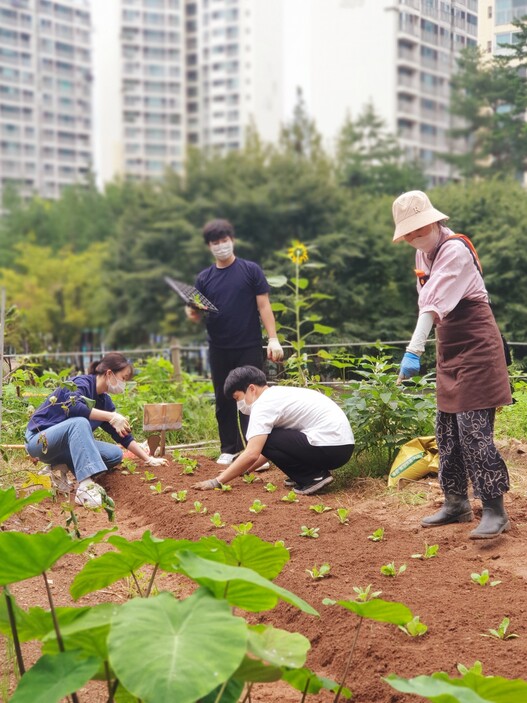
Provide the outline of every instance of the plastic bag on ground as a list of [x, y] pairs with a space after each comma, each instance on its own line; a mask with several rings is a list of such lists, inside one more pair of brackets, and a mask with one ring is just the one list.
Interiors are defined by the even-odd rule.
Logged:
[[430, 473], [437, 473], [439, 468], [439, 458], [436, 440], [434, 436], [415, 438], [404, 444], [401, 448], [391, 467], [388, 479], [388, 486], [396, 486], [401, 479], [417, 480], [425, 476]]

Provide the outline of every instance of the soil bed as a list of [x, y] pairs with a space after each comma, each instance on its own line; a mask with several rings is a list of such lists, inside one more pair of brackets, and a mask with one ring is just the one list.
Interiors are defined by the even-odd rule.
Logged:
[[[274, 467], [260, 475], [253, 485], [235, 479], [231, 492], [190, 490], [192, 482], [217, 475], [217, 465], [211, 460], [201, 456], [195, 476], [184, 475], [176, 462], [154, 470], [165, 491], [156, 495], [145, 481], [142, 466], [133, 476], [115, 472], [101, 480], [115, 501], [119, 535], [137, 540], [147, 528], [158, 537], [197, 539], [210, 533], [229, 541], [235, 536], [231, 525], [251, 521], [253, 534], [272, 542], [283, 539], [292, 556], [276, 582], [308, 601], [320, 614], [319, 618], [309, 616], [284, 603], [268, 613], [249, 617], [305, 635], [313, 644], [306, 664], [319, 673], [340, 681], [355, 632], [357, 617], [341, 608], [321, 605], [324, 598], [354, 599], [353, 586], [368, 586], [382, 591], [381, 598], [403, 602], [430, 628], [425, 637], [413, 638], [389, 625], [364, 621], [347, 683], [356, 703], [405, 703], [419, 699], [394, 692], [381, 678], [390, 673], [409, 677], [441, 670], [455, 676], [458, 662], [469, 666], [480, 659], [485, 674], [524, 679], [527, 654], [526, 590], [527, 568], [527, 500], [520, 489], [507, 495], [505, 503], [514, 526], [508, 534], [490, 541], [470, 541], [467, 536], [477, 522], [423, 531], [419, 520], [435, 508], [440, 494], [435, 481], [424, 481], [397, 495], [380, 493], [379, 482], [358, 479], [350, 489], [337, 490], [332, 486], [316, 496], [298, 496], [298, 503], [287, 504], [280, 499], [289, 491], [283, 485], [284, 475]], [[34, 532], [65, 521], [58, 504], [49, 502], [23, 512], [9, 521], [6, 528]], [[71, 604], [68, 588], [83, 559], [79, 557], [62, 558], [51, 575], [57, 605]], [[292, 703], [300, 700], [300, 695], [282, 684], [255, 686], [252, 700], [270, 703]], [[12, 588], [21, 606], [44, 604], [42, 583], [34, 579]], [[83, 537], [109, 525], [105, 514], [78, 509], [79, 523]], [[129, 586], [121, 584], [79, 600], [78, 605], [127, 598]], [[520, 636], [505, 642], [481, 636], [497, 626], [506, 615], [511, 621], [509, 631]], [[474, 585], [469, 575], [488, 569], [492, 580], [502, 580], [496, 587]], [[394, 579], [381, 575], [380, 566], [392, 562], [407, 565], [407, 571]], [[330, 577], [314, 581], [306, 571], [327, 562], [331, 565]], [[425, 543], [440, 545], [436, 559], [412, 560], [411, 554], [424, 553]], [[171, 575], [157, 583], [160, 588], [187, 589]], [[320, 528], [318, 540], [299, 536], [302, 525]], [[340, 525], [336, 516], [336, 507], [350, 508], [348, 524]], [[91, 690], [82, 699], [97, 703], [106, 699], [102, 691]], [[194, 500], [199, 500], [209, 509], [206, 515], [190, 514]], [[170, 493], [189, 488], [186, 503], [176, 503]], [[384, 540], [376, 543], [367, 538], [380, 526], [385, 530]], [[248, 509], [257, 498], [268, 506], [258, 515]], [[219, 511], [226, 527], [214, 528], [209, 517]], [[334, 509], [317, 515], [309, 506], [321, 503]], [[307, 700], [332, 701], [333, 695], [323, 693]], [[269, 494], [263, 487], [269, 481], [279, 486], [277, 491]], [[513, 452], [516, 468], [526, 461], [523, 455]], [[480, 517], [479, 502], [475, 502], [476, 515]]]

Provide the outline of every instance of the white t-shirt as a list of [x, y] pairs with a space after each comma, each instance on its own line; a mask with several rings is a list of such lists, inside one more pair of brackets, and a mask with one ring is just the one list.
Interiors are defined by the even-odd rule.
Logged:
[[353, 432], [346, 416], [342, 410], [335, 402], [319, 392], [309, 389], [282, 386], [268, 387], [252, 405], [247, 434], [247, 439], [260, 435], [270, 434], [274, 427], [298, 430], [305, 434], [310, 444], [314, 446], [337, 446], [354, 444]]

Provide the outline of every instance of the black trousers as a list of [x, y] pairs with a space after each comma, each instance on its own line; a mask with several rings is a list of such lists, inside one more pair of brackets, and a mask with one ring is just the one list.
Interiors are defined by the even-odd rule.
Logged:
[[[238, 415], [236, 403], [232, 398], [226, 398], [223, 391], [225, 381], [230, 371], [240, 366], [251, 365], [263, 370], [263, 363], [264, 359], [262, 346], [251, 347], [244, 349], [221, 349], [211, 346], [209, 348], [209, 357], [212, 381], [215, 394], [216, 416], [220, 439], [222, 453], [237, 454], [243, 447], [242, 440], [238, 430]], [[240, 420], [244, 437], [245, 435], [249, 419], [247, 415], [240, 414]]]
[[459, 495], [467, 495], [469, 479], [472, 484], [475, 497], [485, 500], [497, 498], [509, 490], [509, 479], [507, 467], [493, 441], [495, 409], [486, 409], [461, 412], [453, 414], [438, 411], [436, 418], [436, 435], [440, 459], [439, 480], [443, 492]]
[[297, 430], [278, 428], [274, 428], [269, 435], [262, 452], [266, 459], [270, 460], [290, 478], [302, 485], [306, 485], [327, 472], [343, 466], [351, 458], [355, 445], [325, 446], [314, 446], [309, 443], [305, 434]]

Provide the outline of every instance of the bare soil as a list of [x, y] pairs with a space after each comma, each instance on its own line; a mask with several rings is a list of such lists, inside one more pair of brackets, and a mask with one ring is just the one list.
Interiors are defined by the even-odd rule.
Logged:
[[[272, 611], [249, 618], [303, 634], [313, 644], [306, 664], [317, 672], [340, 681], [358, 622], [354, 615], [340, 608], [321, 605], [324, 598], [354, 599], [353, 587], [371, 585], [382, 592], [381, 598], [405, 603], [430, 629], [424, 637], [413, 638], [390, 625], [364, 621], [347, 681], [356, 703], [405, 703], [417, 699], [397, 693], [381, 679], [390, 672], [409, 677], [441, 670], [455, 676], [458, 662], [469, 666], [480, 659], [485, 674], [526, 679], [527, 641], [527, 559], [527, 501], [523, 476], [527, 477], [527, 456], [520, 444], [503, 451], [516, 477], [514, 488], [506, 497], [506, 506], [513, 524], [512, 531], [491, 541], [470, 541], [467, 536], [477, 522], [423, 531], [419, 521], [441, 502], [437, 481], [428, 478], [400, 492], [386, 492], [383, 482], [359, 478], [343, 491], [330, 486], [324, 492], [311, 497], [299, 496], [298, 503], [287, 504], [280, 499], [289, 491], [283, 485], [284, 476], [276, 467], [259, 475], [259, 480], [250, 485], [237, 478], [231, 492], [190, 490], [191, 483], [217, 474], [217, 467], [212, 460], [200, 456], [196, 476], [183, 475], [175, 462], [154, 471], [165, 492], [156, 495], [143, 479], [143, 466], [132, 476], [115, 471], [101, 481], [115, 501], [119, 533], [129, 539], [138, 539], [146, 529], [161, 538], [197, 539], [210, 533], [228, 541], [235, 535], [230, 525], [252, 521], [254, 534], [268, 541], [284, 540], [292, 556], [276, 582], [305, 599], [319, 611], [320, 617], [309, 616], [283, 602]], [[46, 529], [52, 524], [65, 524], [59, 504], [48, 501], [11, 519], [6, 528], [32, 532]], [[84, 557], [73, 556], [62, 559], [52, 572], [54, 598], [59, 605], [71, 604], [68, 588]], [[269, 703], [290, 703], [301, 700], [299, 694], [283, 684], [255, 686], [252, 700]], [[12, 588], [21, 606], [45, 605], [41, 581], [34, 579]], [[122, 583], [78, 601], [80, 605], [110, 600], [123, 600], [131, 595], [131, 586]], [[79, 509], [79, 524], [83, 536], [109, 525], [105, 514]], [[510, 630], [520, 638], [503, 641], [481, 636], [499, 624], [505, 615], [511, 619]], [[488, 569], [493, 580], [502, 580], [496, 587], [474, 585], [469, 575]], [[394, 560], [396, 567], [407, 563], [407, 571], [394, 579], [382, 575], [379, 567]], [[331, 565], [330, 577], [314, 581], [306, 571], [327, 562]], [[425, 543], [440, 545], [436, 558], [422, 561], [410, 557], [425, 550]], [[107, 698], [95, 687], [80, 695], [82, 702], [99, 703]], [[319, 539], [300, 537], [301, 525], [320, 528]], [[348, 524], [340, 525], [336, 516], [336, 507], [350, 508]], [[201, 500], [208, 509], [207, 515], [190, 514], [194, 500]], [[268, 507], [258, 515], [248, 512], [253, 500], [258, 498]], [[176, 503], [170, 493], [189, 488], [187, 503]], [[367, 538], [378, 528], [385, 528], [385, 540], [375, 543]], [[209, 517], [219, 511], [226, 527], [214, 528]], [[308, 507], [320, 503], [334, 508], [318, 515]], [[263, 486], [269, 481], [279, 486], [277, 491], [269, 494]], [[330, 702], [334, 696], [322, 692], [315, 700]], [[159, 583], [160, 588], [171, 587], [171, 576]], [[33, 660], [39, 653], [28, 646], [28, 657]], [[473, 501], [477, 520], [481, 514], [478, 501]]]

